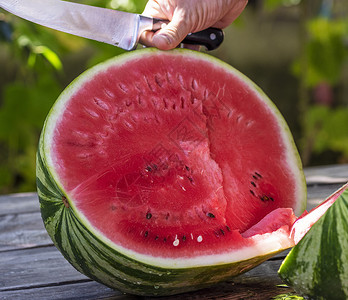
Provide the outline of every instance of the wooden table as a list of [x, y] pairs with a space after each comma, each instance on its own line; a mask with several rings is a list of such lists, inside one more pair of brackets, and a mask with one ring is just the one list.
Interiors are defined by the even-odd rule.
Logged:
[[[128, 295], [110, 289], [89, 279], [75, 270], [63, 257], [53, 245], [45, 230], [40, 216], [38, 199], [36, 193], [26, 193], [0, 196], [0, 299], [108, 299], [152, 299], [148, 297], [140, 297]], [[277, 271], [287, 252], [283, 252], [254, 269], [228, 282], [220, 284], [214, 287], [196, 292], [167, 297], [169, 299], [271, 299], [280, 294], [287, 294], [294, 291], [281, 285], [281, 282], [277, 275]], [[308, 188], [308, 209], [313, 208], [348, 180], [348, 165], [338, 165], [340, 166], [313, 167], [305, 170]]]

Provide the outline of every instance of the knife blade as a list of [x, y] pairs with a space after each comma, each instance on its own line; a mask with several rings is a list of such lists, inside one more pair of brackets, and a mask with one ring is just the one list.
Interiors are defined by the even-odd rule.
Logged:
[[[116, 10], [92, 6], [72, 2], [57, 0], [0, 0], [0, 7], [17, 16], [32, 22], [60, 31], [86, 38], [110, 44], [128, 50], [134, 50], [138, 44], [140, 36], [144, 30], [149, 30], [156, 31], [169, 21], [167, 21], [144, 16], [139, 14], [135, 14]], [[196, 33], [189, 34], [183, 42], [189, 44], [204, 45], [209, 51], [216, 48], [223, 42], [223, 34], [222, 30], [214, 28], [207, 29]]]

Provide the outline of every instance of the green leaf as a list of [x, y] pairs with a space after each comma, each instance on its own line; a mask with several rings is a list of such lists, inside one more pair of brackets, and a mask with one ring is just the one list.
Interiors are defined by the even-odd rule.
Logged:
[[49, 48], [45, 46], [38, 46], [34, 47], [34, 52], [37, 54], [42, 54], [56, 70], [61, 71], [62, 69], [62, 63], [57, 54]]
[[344, 63], [348, 56], [348, 51], [345, 40], [348, 33], [348, 20], [333, 20], [321, 17], [317, 17], [309, 21], [307, 25], [307, 31], [309, 36], [309, 40], [305, 46], [305, 53], [307, 65], [304, 71], [300, 65], [299, 60], [295, 61], [293, 68], [294, 74], [298, 76], [303, 72], [305, 72], [306, 76], [305, 80], [306, 86], [311, 87], [315, 86], [319, 83], [323, 82], [327, 82], [333, 85], [337, 84], [341, 77], [342, 70]]
[[305, 299], [301, 296], [298, 296], [291, 293], [287, 294], [281, 294], [274, 297], [271, 299], [278, 300], [303, 300]]

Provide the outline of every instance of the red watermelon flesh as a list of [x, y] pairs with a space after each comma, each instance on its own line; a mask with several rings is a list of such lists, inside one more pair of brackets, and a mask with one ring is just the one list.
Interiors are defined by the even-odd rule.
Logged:
[[147, 255], [174, 258], [223, 253], [257, 243], [257, 235], [279, 231], [289, 235], [289, 229], [296, 218], [293, 212], [300, 213], [303, 208], [304, 186], [293, 144], [287, 135], [288, 129], [279, 114], [264, 94], [239, 73], [195, 55], [180, 55], [159, 52], [159, 54], [138, 56], [95, 72], [77, 88], [71, 87], [69, 100], [64, 102], [64, 108], [55, 121], [50, 144], [50, 158], [60, 184], [66, 193], [72, 206], [98, 231], [110, 241], [124, 248]]

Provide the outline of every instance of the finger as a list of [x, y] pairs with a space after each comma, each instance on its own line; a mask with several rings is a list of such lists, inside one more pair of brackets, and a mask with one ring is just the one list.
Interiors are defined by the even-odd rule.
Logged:
[[146, 31], [141, 34], [140, 39], [140, 43], [146, 46], [151, 47], [155, 47], [162, 50], [168, 50], [177, 47], [190, 31], [184, 28], [180, 28], [180, 22], [178, 26], [177, 23], [172, 21], [172, 22], [168, 23], [165, 27], [155, 32], [151, 31]]
[[140, 44], [144, 45], [148, 47], [155, 47], [155, 45], [153, 43], [153, 37], [155, 32], [151, 31], [144, 31], [141, 35], [139, 40]]
[[152, 42], [154, 46], [158, 48], [163, 50], [167, 50], [172, 49], [178, 46], [181, 42], [191, 31], [189, 24], [185, 18], [179, 13], [175, 13], [171, 21], [166, 26], [155, 33], [152, 38]]
[[[170, 7], [167, 7], [163, 5], [160, 5], [157, 1], [153, 1], [149, 0], [147, 3], [142, 15], [154, 18], [166, 20], [170, 20], [172, 19], [173, 11]], [[144, 45], [148, 47], [155, 47], [157, 46], [153, 43], [153, 39], [155, 32], [151, 31], [146, 31], [141, 34], [139, 42]], [[165, 24], [162, 25], [165, 26]]]

